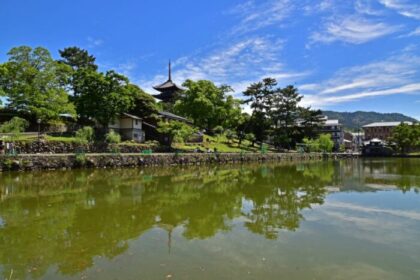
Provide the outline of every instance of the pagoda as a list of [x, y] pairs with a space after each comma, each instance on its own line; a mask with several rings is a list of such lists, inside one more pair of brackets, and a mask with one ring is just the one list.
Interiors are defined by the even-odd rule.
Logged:
[[157, 95], [153, 95], [153, 97], [160, 100], [165, 103], [169, 103], [173, 102], [176, 96], [176, 93], [182, 91], [183, 89], [177, 85], [172, 81], [171, 68], [171, 63], [169, 60], [169, 64], [168, 79], [167, 81], [159, 85], [152, 87], [156, 90], [160, 92], [161, 93]]

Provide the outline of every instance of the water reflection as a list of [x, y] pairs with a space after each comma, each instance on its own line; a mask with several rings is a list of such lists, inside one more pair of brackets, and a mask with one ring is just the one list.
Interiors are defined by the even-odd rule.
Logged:
[[278, 239], [281, 230], [296, 231], [303, 219], [302, 211], [316, 205], [322, 205], [328, 193], [332, 191], [376, 191], [380, 189], [397, 188], [404, 192], [411, 190], [419, 191], [420, 183], [419, 160], [377, 160], [363, 161], [321, 162], [312, 164], [227, 167], [203, 167], [141, 170], [137, 169], [3, 174], [0, 180], [0, 262], [3, 267], [3, 278], [8, 278], [10, 270], [14, 270], [14, 278], [22, 279], [27, 277], [40, 278], [54, 265], [62, 275], [73, 275], [93, 266], [95, 257], [113, 258], [125, 252], [129, 247], [129, 242], [156, 228], [164, 229], [169, 234], [166, 241], [170, 251], [172, 230], [180, 228], [185, 239], [209, 239], [219, 233], [228, 232], [238, 223], [252, 233], [271, 239]]

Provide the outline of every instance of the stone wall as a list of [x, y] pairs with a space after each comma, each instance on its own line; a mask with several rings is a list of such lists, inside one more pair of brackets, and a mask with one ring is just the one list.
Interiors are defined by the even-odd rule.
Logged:
[[[89, 153], [107, 153], [112, 151], [112, 147], [105, 143], [101, 144], [89, 145], [81, 145], [77, 143], [71, 142], [45, 141], [35, 141], [31, 142], [16, 142], [15, 147], [16, 151], [20, 154], [69, 154], [74, 153], [82, 148], [84, 152]], [[140, 153], [145, 150], [152, 150], [155, 152], [169, 152], [169, 148], [160, 146], [155, 144], [149, 144], [151, 145], [143, 144], [140, 145], [136, 144], [119, 144], [117, 147], [121, 153]]]
[[184, 165], [221, 164], [232, 163], [257, 162], [292, 161], [296, 161], [319, 160], [331, 158], [340, 158], [345, 156], [335, 154], [329, 155], [325, 155], [317, 153], [309, 154], [288, 154], [284, 153], [262, 154], [251, 153], [247, 154], [232, 153], [230, 154], [183, 154], [179, 155], [171, 153], [171, 154], [134, 155], [126, 154], [103, 154], [91, 155], [87, 154], [71, 155], [29, 155], [7, 156], [0, 156], [0, 171], [7, 171], [11, 170], [18, 171], [45, 170], [63, 169], [84, 168], [115, 168], [145, 166], [161, 166]]

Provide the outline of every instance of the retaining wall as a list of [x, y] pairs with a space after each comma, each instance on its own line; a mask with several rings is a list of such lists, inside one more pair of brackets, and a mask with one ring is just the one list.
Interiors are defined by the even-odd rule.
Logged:
[[184, 165], [221, 164], [234, 163], [253, 162], [298, 161], [319, 160], [332, 158], [337, 159], [350, 156], [335, 154], [321, 154], [317, 153], [305, 154], [278, 153], [262, 154], [252, 153], [246, 154], [232, 153], [210, 154], [172, 154], [154, 154], [150, 155], [136, 154], [84, 154], [76, 155], [72, 154], [36, 155], [0, 156], [0, 171], [12, 171], [50, 170], [61, 169], [88, 168], [115, 168], [145, 166], [161, 166]]

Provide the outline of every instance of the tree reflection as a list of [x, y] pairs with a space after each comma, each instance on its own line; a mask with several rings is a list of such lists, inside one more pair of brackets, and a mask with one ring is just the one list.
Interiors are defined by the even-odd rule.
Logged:
[[328, 161], [311, 164], [226, 167], [201, 167], [140, 170], [136, 169], [25, 173], [15, 174], [3, 174], [0, 180], [0, 215], [2, 222], [0, 226], [0, 262], [3, 266], [4, 279], [13, 268], [15, 278], [40, 278], [52, 267], [57, 267], [61, 274], [72, 275], [93, 266], [95, 257], [114, 258], [129, 249], [128, 242], [155, 228], [167, 231], [169, 244], [172, 230], [179, 227], [186, 239], [209, 239], [218, 233], [230, 231], [234, 222], [240, 222], [251, 232], [272, 240], [277, 238], [280, 230], [297, 230], [303, 218], [302, 209], [310, 209], [313, 204], [322, 204], [327, 192], [326, 186], [342, 186], [352, 173], [362, 181], [381, 180], [371, 174], [404, 174], [399, 177], [392, 176], [384, 181], [393, 183], [405, 191], [419, 185], [419, 172], [415, 164], [403, 161], [391, 166], [385, 162], [367, 161], [350, 164]]

